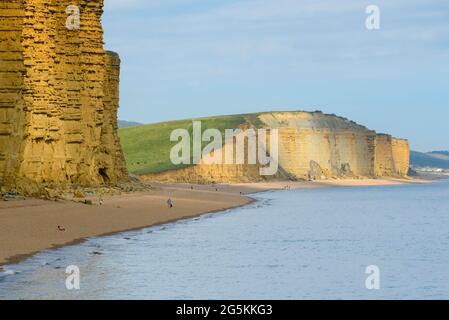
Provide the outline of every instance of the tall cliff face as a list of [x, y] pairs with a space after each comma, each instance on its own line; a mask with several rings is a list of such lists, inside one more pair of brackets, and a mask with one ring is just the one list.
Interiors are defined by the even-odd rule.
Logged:
[[230, 164], [210, 165], [204, 163], [179, 170], [156, 174], [148, 175], [147, 179], [176, 182], [245, 182], [272, 179], [315, 180], [346, 178], [407, 177], [409, 165], [409, 148], [408, 141], [394, 138], [389, 135], [379, 134], [349, 120], [333, 115], [327, 115], [320, 112], [273, 112], [258, 114], [255, 122], [253, 115], [247, 119], [251, 119], [246, 125], [256, 128], [278, 129], [279, 145], [279, 172], [274, 176], [259, 176], [259, 165], [234, 165]]
[[410, 146], [408, 140], [403, 139], [399, 139], [393, 138], [392, 143], [393, 164], [394, 168], [393, 177], [394, 175], [398, 176], [403, 177], [408, 175], [410, 167]]
[[[117, 55], [104, 50], [101, 20], [103, 0], [0, 0], [0, 185], [26, 193], [38, 192], [37, 187], [47, 185], [68, 186], [72, 185], [95, 186], [115, 184], [128, 178], [116, 131], [117, 127], [118, 91], [120, 61]], [[79, 30], [67, 30], [66, 25], [68, 4], [79, 6], [81, 14], [81, 26]]]
[[274, 113], [262, 114], [260, 118], [265, 127], [278, 128], [280, 145], [279, 163], [294, 179], [321, 179], [356, 176], [374, 176], [374, 154], [376, 133], [351, 121], [335, 116], [318, 113], [296, 112], [298, 113]]
[[305, 112], [286, 112], [284, 113], [272, 113], [262, 114], [259, 118], [264, 123], [264, 127], [279, 128], [280, 152], [279, 164], [295, 178], [304, 179], [322, 179], [348, 177], [406, 177], [408, 172], [410, 155], [408, 140], [397, 139], [385, 134], [379, 134], [350, 120], [332, 115], [328, 115], [318, 112], [311, 113]]
[[24, 5], [23, 1], [15, 0], [0, 2], [0, 186], [5, 184], [6, 180], [10, 181], [13, 177], [13, 173], [19, 162], [21, 141], [23, 137], [23, 128], [25, 119], [25, 115], [22, 111], [24, 107], [24, 101], [22, 93], [24, 80], [22, 75], [25, 70], [23, 58], [23, 49], [21, 41], [25, 14]]
[[408, 174], [410, 163], [410, 149], [408, 141], [403, 139], [397, 139], [385, 134], [379, 134], [376, 138], [376, 148], [375, 175], [380, 177], [391, 176], [402, 177]]

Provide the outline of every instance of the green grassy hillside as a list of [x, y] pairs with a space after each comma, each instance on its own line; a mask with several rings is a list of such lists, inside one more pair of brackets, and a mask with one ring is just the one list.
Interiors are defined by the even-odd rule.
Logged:
[[224, 129], [237, 128], [242, 124], [256, 120], [258, 116], [252, 115], [231, 115], [229, 116], [224, 116], [176, 121], [145, 125], [120, 129], [119, 133], [128, 168], [131, 173], [138, 174], [143, 174], [160, 172], [172, 169], [178, 169], [182, 167], [173, 165], [170, 160], [170, 150], [177, 142], [170, 142], [170, 135], [173, 130], [178, 129], [186, 129], [190, 132], [191, 140], [193, 139], [192, 134], [192, 120], [201, 120], [203, 131], [210, 128], [216, 128], [224, 133]]

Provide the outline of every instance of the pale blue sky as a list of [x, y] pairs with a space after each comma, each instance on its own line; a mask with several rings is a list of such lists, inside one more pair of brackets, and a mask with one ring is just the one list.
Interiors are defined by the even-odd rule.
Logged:
[[[122, 61], [121, 105], [120, 118], [147, 123], [203, 116], [277, 110], [321, 110], [350, 118], [379, 132], [385, 132], [410, 139], [413, 148], [422, 151], [449, 148], [449, 0], [165, 0], [106, 0], [104, 21], [106, 47], [120, 53]], [[371, 3], [381, 8], [381, 31], [369, 31], [365, 28], [366, 8]]]

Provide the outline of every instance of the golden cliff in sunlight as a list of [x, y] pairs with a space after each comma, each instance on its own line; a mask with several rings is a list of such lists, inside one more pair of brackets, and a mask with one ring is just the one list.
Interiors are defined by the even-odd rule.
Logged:
[[[410, 148], [407, 140], [393, 138], [389, 135], [379, 134], [350, 120], [333, 115], [327, 115], [320, 112], [272, 112], [257, 114], [257, 121], [248, 122], [246, 125], [257, 129], [261, 128], [278, 129], [279, 144], [278, 159], [279, 170], [277, 174], [272, 176], [260, 176], [259, 171], [260, 165], [207, 164], [203, 163], [178, 170], [146, 175], [146, 179], [159, 181], [201, 183], [253, 182], [264, 180], [319, 180], [349, 178], [402, 178], [407, 177], [409, 166]], [[225, 145], [225, 149], [233, 146]]]
[[[127, 178], [127, 172], [117, 134], [117, 119], [120, 60], [117, 54], [104, 51], [101, 18], [103, 10], [103, 0], [75, 0], [71, 1], [57, 0], [1, 0], [0, 5], [0, 188], [27, 194], [39, 194], [45, 186], [91, 186], [114, 185]], [[66, 8], [70, 5], [79, 6], [81, 13], [81, 26], [79, 30], [69, 30], [66, 26]]]
[[398, 176], [400, 177], [407, 176], [409, 170], [410, 160], [410, 149], [408, 141], [403, 139], [397, 139], [385, 134], [381, 134], [376, 136], [376, 152], [375, 175], [381, 177]]

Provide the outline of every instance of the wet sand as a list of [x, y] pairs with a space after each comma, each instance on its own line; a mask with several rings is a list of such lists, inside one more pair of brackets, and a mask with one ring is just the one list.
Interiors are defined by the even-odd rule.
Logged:
[[[353, 186], [395, 185], [407, 183], [426, 183], [426, 180], [404, 180], [400, 179], [382, 180], [340, 180], [320, 182], [276, 182], [224, 185], [161, 184], [155, 183], [151, 184], [153, 190], [115, 196], [103, 197], [103, 205], [99, 204], [99, 198], [91, 198], [93, 205], [88, 205], [71, 201], [49, 201], [33, 199], [6, 201], [0, 201], [0, 266], [16, 262], [42, 250], [61, 246], [78, 242], [89, 237], [105, 235], [167, 223], [183, 219], [195, 217], [206, 213], [219, 211], [244, 205], [253, 201], [247, 194], [277, 189], [321, 188], [326, 187]], [[166, 202], [169, 196], [174, 200], [174, 207], [170, 209]]]

